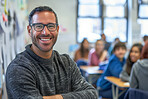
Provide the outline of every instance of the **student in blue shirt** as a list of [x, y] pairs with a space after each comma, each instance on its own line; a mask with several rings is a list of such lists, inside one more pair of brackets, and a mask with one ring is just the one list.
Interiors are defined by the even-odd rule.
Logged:
[[119, 78], [119, 75], [122, 70], [124, 63], [125, 65], [125, 60], [124, 56], [126, 52], [126, 47], [124, 43], [120, 42], [116, 43], [113, 50], [114, 54], [110, 57], [108, 65], [106, 69], [102, 75], [98, 80], [97, 82], [97, 86], [99, 89], [99, 96], [102, 96], [104, 98], [112, 98], [112, 96], [111, 83], [109, 81], [105, 80], [105, 77], [108, 76], [114, 76]]

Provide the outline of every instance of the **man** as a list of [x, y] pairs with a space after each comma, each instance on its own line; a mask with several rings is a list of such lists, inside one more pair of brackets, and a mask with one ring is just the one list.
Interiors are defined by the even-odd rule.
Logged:
[[23, 52], [17, 55], [15, 59], [11, 62], [7, 69], [6, 76], [6, 85], [8, 96], [9, 99], [97, 99], [97, 94], [96, 90], [91, 86], [93, 85], [88, 84], [81, 75], [74, 61], [67, 55], [66, 54], [60, 55], [57, 51], [53, 50], [53, 47], [56, 42], [59, 30], [58, 21], [56, 13], [50, 8], [46, 6], [36, 7], [30, 14], [29, 17], [29, 25], [27, 26], [28, 32], [32, 40], [32, 44], [26, 46], [26, 50]]

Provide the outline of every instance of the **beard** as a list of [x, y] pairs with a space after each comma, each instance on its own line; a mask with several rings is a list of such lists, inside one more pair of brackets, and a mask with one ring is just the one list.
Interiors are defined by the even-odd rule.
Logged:
[[[39, 39], [40, 36], [37, 36], [37, 38], [33, 35], [33, 32], [31, 32], [31, 36], [32, 42], [40, 51], [44, 52], [48, 52], [52, 50], [54, 45], [55, 45], [57, 38], [56, 38], [54, 43], [53, 44], [49, 49], [45, 50], [38, 44], [38, 40], [36, 39]], [[46, 46], [46, 44], [43, 45]], [[49, 34], [48, 36], [50, 36]], [[45, 37], [45, 36], [44, 35], [44, 37]], [[47, 45], [48, 45], [48, 44], [47, 43]]]

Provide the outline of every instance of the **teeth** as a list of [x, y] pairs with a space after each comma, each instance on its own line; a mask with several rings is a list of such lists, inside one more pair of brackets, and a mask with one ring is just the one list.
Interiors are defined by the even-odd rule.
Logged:
[[42, 39], [40, 40], [47, 41], [51, 39], [49, 39]]

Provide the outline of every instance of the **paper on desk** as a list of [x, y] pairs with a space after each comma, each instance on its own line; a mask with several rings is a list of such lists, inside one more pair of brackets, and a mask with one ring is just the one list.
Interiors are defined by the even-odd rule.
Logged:
[[127, 82], [123, 84], [129, 86], [130, 85], [129, 82]]

